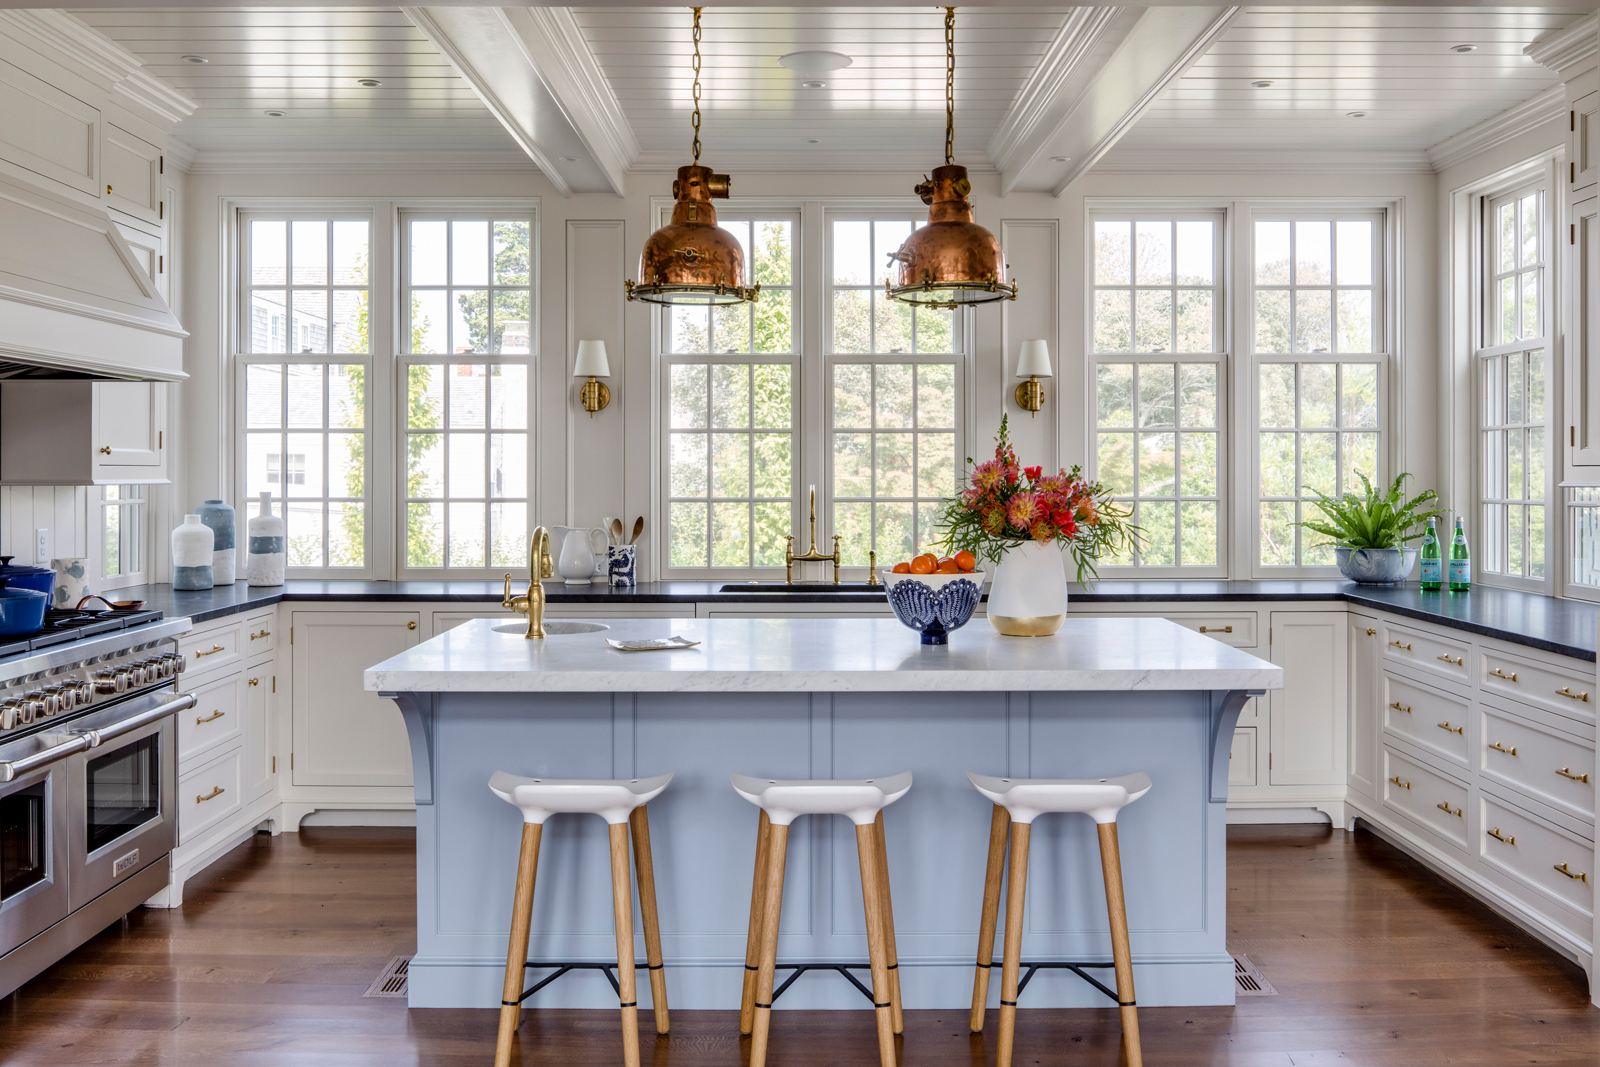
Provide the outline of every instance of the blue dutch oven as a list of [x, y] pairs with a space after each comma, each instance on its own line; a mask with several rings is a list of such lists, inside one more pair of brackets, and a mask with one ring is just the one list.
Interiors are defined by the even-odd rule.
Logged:
[[34, 589], [52, 597], [54, 586], [54, 571], [48, 568], [26, 565], [12, 565], [13, 556], [0, 556], [0, 579], [7, 580], [11, 589]]
[[35, 633], [41, 629], [46, 609], [50, 602], [50, 594], [34, 589], [9, 587], [10, 578], [0, 577], [0, 635], [21, 635]]

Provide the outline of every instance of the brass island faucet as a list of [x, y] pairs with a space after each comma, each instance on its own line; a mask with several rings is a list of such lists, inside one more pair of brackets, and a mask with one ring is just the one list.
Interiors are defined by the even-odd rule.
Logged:
[[501, 607], [528, 616], [528, 629], [525, 635], [527, 639], [542, 639], [546, 637], [544, 622], [546, 598], [541, 579], [553, 577], [553, 565], [549, 548], [549, 534], [546, 527], [540, 526], [533, 531], [530, 541], [530, 578], [526, 595], [511, 596], [511, 576], [508, 572], [504, 577], [504, 593]]

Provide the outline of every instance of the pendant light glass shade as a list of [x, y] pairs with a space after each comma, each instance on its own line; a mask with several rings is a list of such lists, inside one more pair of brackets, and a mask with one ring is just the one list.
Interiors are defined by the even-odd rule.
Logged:
[[890, 255], [894, 276], [884, 281], [888, 297], [910, 304], [945, 309], [1017, 297], [1018, 285], [1008, 281], [1003, 252], [993, 233], [973, 222], [973, 210], [967, 196], [972, 188], [965, 167], [952, 163], [954, 98], [954, 7], [947, 7], [945, 24], [947, 53], [947, 113], [945, 165], [933, 169], [932, 177], [914, 188], [929, 208], [928, 224], [915, 229], [900, 249]]
[[638, 283], [625, 280], [627, 299], [667, 305], [720, 305], [759, 301], [759, 285], [746, 288], [744, 252], [735, 235], [719, 227], [712, 199], [730, 196], [731, 178], [700, 165], [700, 20], [702, 8], [694, 10], [693, 165], [680, 168], [672, 189], [676, 201], [670, 223], [648, 236], [641, 254]]

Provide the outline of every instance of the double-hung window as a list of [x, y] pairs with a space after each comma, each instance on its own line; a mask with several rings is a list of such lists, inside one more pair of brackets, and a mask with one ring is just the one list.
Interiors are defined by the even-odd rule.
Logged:
[[97, 584], [102, 591], [144, 583], [146, 576], [147, 559], [145, 541], [145, 485], [106, 485], [101, 488], [100, 515], [101, 548], [100, 555], [100, 580]]
[[1093, 218], [1091, 321], [1090, 327], [1096, 394], [1094, 407], [1096, 475], [1144, 531], [1144, 544], [1127, 555], [1107, 561], [1109, 567], [1131, 566], [1145, 572], [1202, 575], [1223, 573], [1225, 547], [1222, 496], [1225, 451], [1222, 438], [1225, 359], [1222, 350], [1222, 265], [1221, 214], [1145, 215], [1118, 213]]
[[1378, 482], [1381, 470], [1382, 385], [1386, 366], [1383, 215], [1371, 213], [1255, 213], [1250, 227], [1252, 304], [1253, 387], [1258, 576], [1334, 564], [1333, 546], [1296, 523], [1323, 518], [1314, 491], [1333, 496], [1362, 489], [1358, 474]]
[[1548, 307], [1550, 231], [1547, 183], [1541, 181], [1482, 201], [1481, 318], [1476, 363], [1479, 427], [1478, 479], [1481, 529], [1476, 553], [1480, 575], [1513, 583], [1544, 582], [1547, 576], [1547, 510], [1551, 494], [1548, 432], [1549, 316]]

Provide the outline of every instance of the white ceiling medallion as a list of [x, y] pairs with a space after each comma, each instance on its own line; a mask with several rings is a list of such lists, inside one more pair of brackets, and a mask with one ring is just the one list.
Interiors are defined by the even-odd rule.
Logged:
[[851, 66], [854, 61], [851, 57], [841, 53], [829, 51], [809, 50], [785, 54], [777, 59], [780, 65], [801, 74], [818, 75]]

